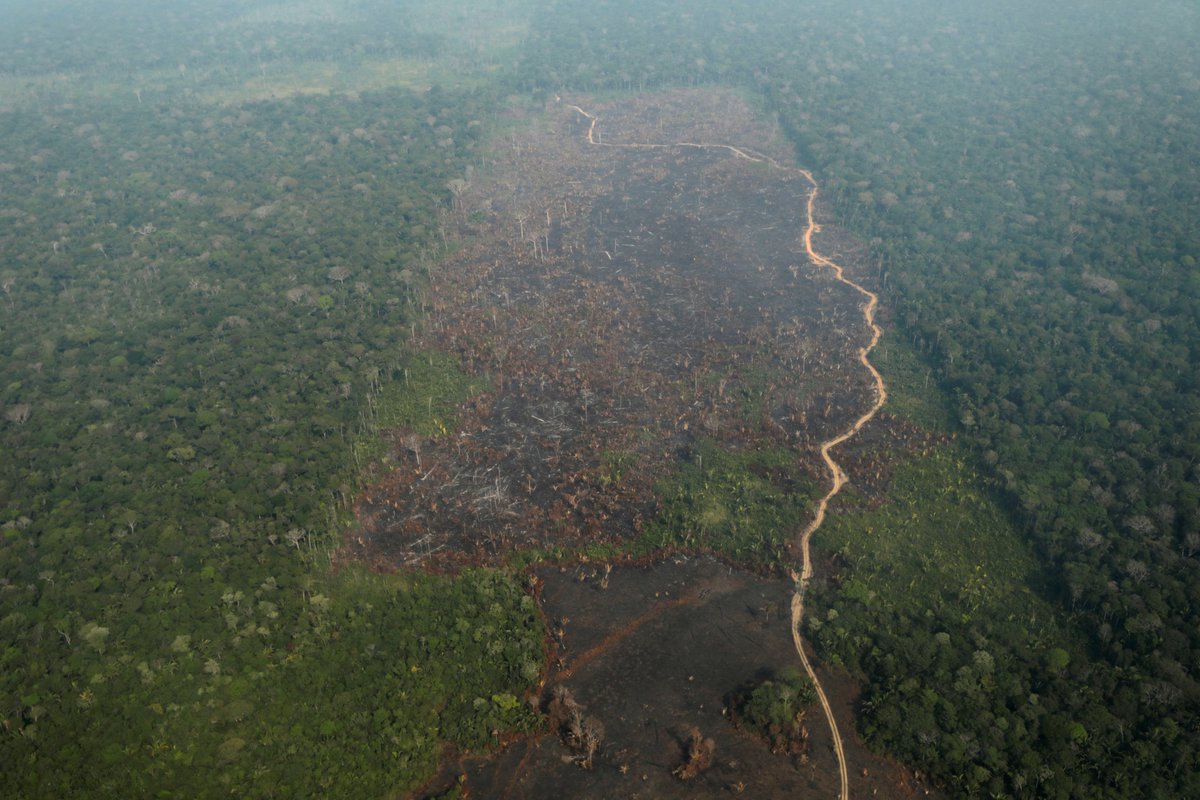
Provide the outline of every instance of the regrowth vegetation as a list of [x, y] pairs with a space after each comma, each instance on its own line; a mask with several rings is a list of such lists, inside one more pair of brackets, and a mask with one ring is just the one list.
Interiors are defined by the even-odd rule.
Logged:
[[810, 680], [798, 669], [789, 669], [780, 676], [762, 681], [746, 688], [734, 696], [731, 706], [732, 719], [735, 724], [763, 739], [773, 752], [800, 755], [806, 754], [808, 744], [807, 715], [809, 709], [815, 706], [817, 695]]
[[699, 440], [672, 477], [655, 486], [662, 506], [658, 515], [648, 527], [637, 547], [653, 550], [674, 546], [697, 547], [721, 553], [738, 561], [781, 567], [788, 563], [788, 548], [795, 531], [801, 527], [812, 505], [813, 481], [799, 469], [795, 452], [788, 450], [756, 450], [732, 453], [710, 440]]

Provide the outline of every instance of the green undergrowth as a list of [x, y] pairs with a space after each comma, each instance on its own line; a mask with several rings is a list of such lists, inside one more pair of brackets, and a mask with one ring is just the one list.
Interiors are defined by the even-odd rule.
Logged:
[[945, 398], [937, 389], [937, 381], [929, 367], [923, 363], [910, 346], [893, 332], [886, 332], [870, 355], [870, 359], [885, 377], [889, 394], [883, 413], [915, 424], [928, 431], [947, 434], [955, 429], [955, 422]]
[[[958, 775], [972, 791], [1002, 786], [1004, 779], [1036, 762], [1037, 752], [1078, 750], [1092, 734], [1110, 727], [1112, 718], [1096, 690], [1085, 688], [1090, 678], [1082, 646], [1062, 616], [1039, 592], [1045, 583], [1040, 562], [974, 465], [968, 448], [944, 436], [921, 450], [900, 455], [885, 500], [875, 508], [839, 503], [813, 541], [817, 549], [835, 557], [834, 579], [818, 579], [811, 588], [806, 632], [823, 660], [846, 667], [865, 685], [859, 726], [871, 746], [900, 756], [907, 764], [934, 774]], [[934, 431], [947, 433], [955, 428], [937, 389], [925, 390], [924, 370], [909, 349], [894, 345], [881, 348], [876, 359], [890, 387], [889, 413]], [[1072, 681], [1081, 687], [1075, 692], [1060, 691]]]
[[957, 445], [943, 444], [905, 461], [895, 470], [886, 501], [874, 510], [833, 513], [815, 537], [814, 544], [825, 553], [835, 554], [848, 571], [841, 595], [868, 604], [883, 603], [903, 613], [955, 614], [967, 621], [974, 612], [1022, 608], [1032, 611], [1041, 606], [1030, 589], [1038, 568], [1030, 550]]
[[467, 375], [453, 356], [433, 351], [410, 355], [402, 360], [396, 371], [396, 380], [384, 387], [379, 396], [375, 417], [380, 428], [406, 428], [425, 436], [442, 436], [459, 424], [457, 413], [458, 404], [484, 390], [488, 384], [484, 379]]
[[[750, 364], [725, 372], [709, 372], [702, 379], [704, 385], [710, 390], [716, 389], [726, 393], [735, 402], [738, 415], [745, 421], [752, 424], [759, 422], [763, 412], [763, 400], [769, 395], [774, 385], [782, 379], [778, 370]], [[802, 399], [796, 396], [795, 401]]]
[[[943, 394], [926, 380], [927, 368], [907, 344], [886, 335], [871, 357], [882, 373], [889, 391], [885, 413], [944, 436], [915, 451], [899, 454], [883, 503], [869, 509], [850, 483], [820, 530], [814, 535], [813, 546], [837, 559], [838, 585], [817, 590], [835, 620], [850, 608], [882, 625], [888, 618], [923, 619], [934, 625], [968, 626], [997, 619], [1019, 621], [1050, 638], [1055, 614], [1037, 591], [1042, 581], [1039, 562], [984, 478], [974, 467], [972, 454], [949, 435], [956, 427]], [[855, 660], [849, 648], [832, 645], [849, 635], [846, 621], [830, 625], [834, 631], [822, 631], [824, 616], [813, 614], [809, 623], [834, 660]]]
[[365, 469], [372, 463], [386, 462], [386, 446], [380, 434], [385, 429], [403, 429], [426, 437], [441, 437], [453, 431], [459, 426], [458, 404], [487, 389], [486, 379], [467, 375], [453, 356], [431, 350], [405, 354], [393, 371], [393, 378], [378, 388], [364, 411], [361, 428], [354, 440], [353, 451], [356, 464]]
[[811, 680], [797, 668], [789, 667], [777, 678], [765, 680], [740, 692], [734, 702], [734, 717], [738, 724], [763, 739], [774, 753], [781, 753], [793, 751], [802, 752], [806, 744], [805, 722], [808, 709], [816, 704], [817, 695]]
[[505, 563], [510, 570], [519, 571], [532, 566], [550, 563], [603, 562], [618, 561], [626, 557], [649, 554], [626, 544], [607, 542], [596, 542], [577, 547], [543, 546], [526, 547], [511, 551]]
[[675, 473], [655, 486], [660, 500], [660, 512], [631, 549], [641, 554], [674, 546], [704, 549], [757, 565], [778, 565], [786, 562], [788, 543], [809, 512], [814, 488], [801, 472], [794, 452], [787, 450], [731, 451], [708, 438], [695, 443], [687, 459], [678, 466]]

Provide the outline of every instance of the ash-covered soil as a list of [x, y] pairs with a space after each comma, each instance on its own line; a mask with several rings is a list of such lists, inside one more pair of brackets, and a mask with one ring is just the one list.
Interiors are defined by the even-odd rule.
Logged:
[[[762, 741], [734, 727], [727, 715], [727, 700], [739, 687], [771, 677], [796, 664], [787, 615], [791, 587], [784, 581], [752, 576], [706, 557], [673, 559], [655, 566], [613, 568], [592, 564], [542, 570], [541, 599], [557, 645], [556, 662], [542, 691], [543, 706], [560, 686], [603, 725], [603, 737], [590, 770], [580, 767], [577, 753], [551, 731], [513, 743], [494, 757], [464, 762], [468, 797], [520, 800], [575, 798], [836, 797], [839, 787], [829, 731], [817, 705], [808, 713], [809, 742], [805, 756], [772, 754]], [[926, 798], [928, 790], [900, 765], [870, 753], [849, 731], [843, 731], [851, 772], [852, 798]], [[692, 729], [714, 742], [712, 765], [686, 782], [672, 773], [685, 761]], [[839, 700], [842, 719], [848, 719], [853, 686], [841, 675], [822, 671], [821, 678]]]
[[[445, 224], [465, 246], [435, 270], [429, 312], [417, 344], [454, 353], [470, 373], [489, 377], [491, 389], [463, 405], [460, 430], [413, 444], [411, 431], [390, 432], [394, 468], [365, 493], [358, 507], [363, 532], [347, 545], [351, 555], [383, 567], [498, 562], [515, 548], [630, 539], [657, 510], [653, 486], [687, 455], [697, 436], [716, 440], [729, 449], [789, 448], [813, 483], [826, 479], [816, 454], [817, 443], [845, 426], [870, 402], [870, 376], [854, 364], [853, 353], [867, 341], [856, 294], [807, 260], [803, 244], [804, 204], [812, 187], [800, 173], [749, 161], [721, 148], [617, 148], [587, 143], [588, 119], [560, 102], [541, 120], [498, 144], [486, 171], [459, 185]], [[728, 142], [787, 162], [787, 151], [735, 96], [703, 92], [681, 92], [593, 108], [604, 142]]]

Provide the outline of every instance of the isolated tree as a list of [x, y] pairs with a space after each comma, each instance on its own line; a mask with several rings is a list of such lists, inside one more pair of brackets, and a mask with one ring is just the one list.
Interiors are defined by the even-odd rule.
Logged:
[[692, 780], [712, 765], [715, 748], [715, 741], [711, 738], [704, 738], [698, 727], [693, 726], [690, 730], [685, 762], [673, 770], [673, 775], [684, 781]]
[[577, 702], [568, 688], [562, 685], [554, 687], [547, 709], [547, 713], [551, 727], [570, 748], [576, 748], [583, 739], [583, 719], [582, 714], [583, 708]]
[[455, 178], [447, 182], [447, 187], [451, 192], [453, 196], [454, 208], [461, 211], [463, 207], [462, 196], [470, 186], [469, 182], [461, 178]]
[[583, 717], [584, 709], [574, 698], [569, 689], [563, 686], [556, 686], [552, 692], [551, 698], [546, 710], [551, 728], [568, 748], [575, 752], [575, 762], [586, 769], [592, 769], [595, 755], [605, 735], [604, 726], [596, 717]]
[[286, 533], [285, 538], [287, 542], [297, 549], [299, 549], [300, 542], [306, 537], [307, 531], [302, 528], [292, 528]]
[[589, 717], [583, 720], [581, 731], [581, 739], [579, 748], [582, 752], [579, 762], [582, 767], [589, 770], [593, 768], [594, 756], [604, 738], [605, 730], [603, 724], [594, 717]]
[[409, 433], [402, 437], [401, 444], [404, 449], [412, 453], [415, 459], [417, 468], [421, 468], [421, 450], [423, 439], [419, 434], [413, 433]]

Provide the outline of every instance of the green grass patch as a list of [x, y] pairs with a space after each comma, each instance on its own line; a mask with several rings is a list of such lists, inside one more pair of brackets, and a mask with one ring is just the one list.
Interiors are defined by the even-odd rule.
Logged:
[[925, 456], [914, 457], [896, 469], [887, 503], [871, 511], [833, 513], [813, 541], [822, 550], [839, 555], [851, 568], [841, 592], [866, 604], [885, 602], [904, 614], [953, 613], [967, 621], [972, 613], [1004, 610], [1049, 608], [1033, 594], [1037, 564], [1028, 546], [996, 502], [983, 487], [984, 481], [956, 446], [946, 445]]
[[[900, 615], [948, 614], [968, 623], [972, 614], [1018, 610], [1050, 618], [1050, 607], [1033, 592], [1039, 567], [1031, 549], [987, 487], [985, 478], [972, 466], [972, 458], [963, 447], [951, 442], [938, 445], [928, 454], [910, 456], [896, 468], [885, 504], [871, 510], [863, 509], [851, 485], [813, 541], [822, 551], [838, 554], [851, 569], [840, 591], [843, 596], [869, 605], [883, 603]], [[947, 433], [958, 427], [927, 367], [906, 343], [886, 334], [870, 357], [887, 380], [889, 396], [885, 411], [928, 430]]]
[[140, 105], [151, 109], [157, 103], [186, 101], [226, 106], [305, 95], [354, 94], [393, 88], [404, 88], [423, 93], [435, 84], [450, 89], [472, 88], [486, 83], [490, 73], [483, 67], [467, 69], [424, 59], [398, 56], [342, 62], [319, 60], [296, 62], [272, 62], [257, 70], [245, 65], [234, 68], [224, 66], [192, 68], [184, 78], [174, 69], [140, 71], [131, 78], [75, 73], [0, 77], [0, 110], [36, 107], [50, 100], [79, 103], [98, 100], [132, 109]]
[[[459, 4], [420, 0], [403, 4], [405, 9], [342, 9], [336, 20], [329, 17], [328, 9], [307, 0], [287, 0], [234, 15], [235, 9], [214, 9], [212, 14], [173, 10], [167, 15], [150, 10], [141, 15], [131, 41], [154, 48], [167, 48], [188, 63], [179, 66], [171, 57], [161, 60], [171, 66], [138, 68], [104, 60], [81, 71], [74, 60], [44, 59], [42, 72], [0, 76], [0, 110], [43, 108], [49, 103], [79, 103], [98, 100], [135, 108], [142, 105], [148, 114], [160, 103], [197, 102], [230, 105], [309, 94], [352, 94], [401, 86], [421, 93], [433, 86], [461, 89], [490, 85], [502, 71], [516, 60], [534, 10], [530, 0], [479, 0], [468, 11]], [[242, 40], [245, 58], [184, 58], [185, 50], [168, 46], [172, 33], [202, 42], [205, 38]], [[347, 27], [356, 25], [387, 43], [371, 55], [346, 51]], [[85, 38], [110, 40], [130, 33], [115, 14], [99, 13]], [[42, 48], [70, 50], [80, 33], [60, 28]], [[266, 39], [271, 46], [248, 52], [247, 43]], [[154, 60], [134, 59], [144, 65]]]
[[621, 483], [635, 465], [637, 458], [635, 453], [624, 451], [609, 450], [602, 454], [600, 469], [597, 480], [600, 486], [605, 488]]
[[649, 552], [674, 545], [707, 549], [741, 560], [767, 566], [787, 561], [787, 545], [809, 513], [815, 489], [801, 473], [795, 453], [784, 449], [732, 452], [711, 440], [700, 440], [674, 474], [656, 486], [662, 509], [632, 548], [637, 552]]
[[750, 423], [755, 423], [760, 420], [762, 413], [762, 403], [774, 384], [779, 383], [780, 377], [778, 370], [762, 366], [748, 365], [737, 368], [733, 373], [709, 372], [700, 377], [700, 382], [708, 391], [719, 391], [737, 402], [739, 417]]
[[889, 396], [884, 411], [894, 416], [914, 423], [930, 431], [947, 432], [957, 429], [957, 424], [930, 368], [922, 361], [911, 347], [893, 334], [886, 333], [869, 357], [883, 375], [888, 386]]
[[427, 436], [443, 436], [458, 426], [457, 405], [488, 388], [484, 378], [470, 376], [462, 371], [460, 363], [452, 356], [431, 351], [407, 356], [396, 369], [394, 381], [383, 388], [379, 396], [376, 412], [376, 424], [382, 428], [406, 428]]

